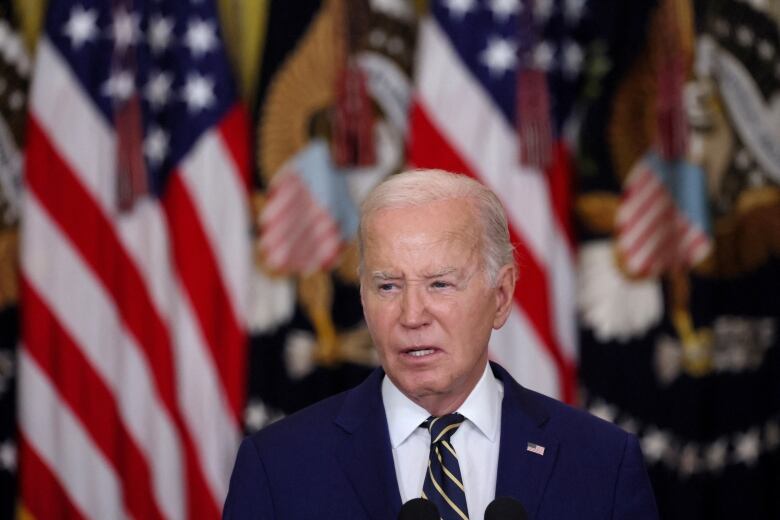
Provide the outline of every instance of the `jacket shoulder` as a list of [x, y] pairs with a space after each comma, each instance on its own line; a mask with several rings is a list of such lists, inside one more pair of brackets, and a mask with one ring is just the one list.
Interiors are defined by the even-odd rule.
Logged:
[[306, 451], [306, 445], [314, 449], [328, 445], [334, 439], [350, 429], [352, 422], [364, 420], [366, 410], [382, 404], [379, 389], [384, 373], [380, 370], [376, 370], [359, 385], [351, 389], [319, 401], [267, 426], [247, 438], [254, 445], [260, 454], [275, 453], [287, 446], [294, 445], [300, 450]]
[[323, 435], [323, 431], [331, 427], [343, 403], [346, 392], [344, 392], [315, 403], [264, 427], [247, 438], [261, 454], [268, 449], [275, 449], [304, 440]]
[[624, 441], [630, 434], [614, 424], [598, 417], [588, 412], [531, 390], [523, 389], [528, 394], [528, 398], [537, 402], [539, 407], [547, 411], [548, 421], [546, 426], [562, 437], [567, 437], [571, 435], [588, 438], [594, 437], [599, 439], [604, 438], [616, 441]]
[[558, 442], [567, 456], [584, 463], [599, 466], [606, 464], [610, 465], [620, 461], [628, 444], [636, 441], [634, 436], [613, 424], [582, 410], [524, 387], [514, 380], [508, 372], [498, 365], [493, 365], [494, 372], [504, 384], [504, 399], [509, 401], [504, 413], [517, 413], [524, 417], [522, 424], [533, 425], [533, 431], [543, 432], [545, 438]]

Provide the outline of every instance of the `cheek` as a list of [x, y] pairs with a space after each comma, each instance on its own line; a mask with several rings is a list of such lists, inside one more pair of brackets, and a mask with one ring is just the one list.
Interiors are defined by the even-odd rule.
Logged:
[[365, 317], [367, 321], [371, 320], [373, 321], [378, 306], [378, 302], [376, 301], [376, 297], [373, 293], [361, 288], [360, 294], [363, 311]]
[[465, 357], [475, 357], [479, 355], [471, 349], [488, 342], [493, 329], [495, 314], [495, 306], [493, 301], [484, 300], [472, 305], [466, 305], [454, 308], [449, 320], [451, 334], [455, 336], [464, 349], [469, 349]]
[[470, 329], [470, 324], [474, 324], [474, 319], [480, 309], [470, 307], [464, 302], [457, 298], [449, 296], [439, 296], [430, 299], [428, 307], [430, 314], [438, 324], [451, 333], [466, 332]]
[[376, 296], [367, 295], [363, 300], [363, 305], [364, 317], [375, 342], [383, 340], [394, 319], [394, 307], [391, 302], [377, 298]]

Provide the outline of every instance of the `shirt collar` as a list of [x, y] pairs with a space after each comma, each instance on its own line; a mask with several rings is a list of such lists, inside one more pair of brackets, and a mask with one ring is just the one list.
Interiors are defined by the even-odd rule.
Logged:
[[503, 396], [503, 387], [493, 374], [489, 364], [487, 364], [481, 378], [466, 400], [457, 411], [472, 423], [492, 442], [496, 440], [500, 424], [501, 404]]
[[416, 404], [402, 393], [390, 379], [386, 374], [383, 379], [381, 389], [383, 402], [387, 419], [391, 444], [393, 448], [397, 448], [401, 444], [414, 432], [417, 427], [429, 417], [429, 413], [423, 408]]
[[[491, 442], [496, 440], [500, 423], [501, 403], [503, 395], [503, 387], [493, 374], [488, 363], [482, 376], [475, 387], [457, 411], [478, 428]], [[382, 382], [381, 392], [388, 424], [390, 440], [393, 448], [397, 448], [401, 444], [428, 418], [430, 414], [403, 394], [389, 378], [386, 374]]]

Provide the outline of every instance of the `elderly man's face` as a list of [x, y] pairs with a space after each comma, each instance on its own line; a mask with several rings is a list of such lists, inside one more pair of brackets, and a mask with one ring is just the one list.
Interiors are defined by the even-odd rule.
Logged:
[[488, 358], [488, 341], [493, 328], [499, 328], [505, 322], [511, 305], [515, 276], [514, 266], [506, 266], [500, 271], [497, 287], [491, 287], [483, 271], [480, 228], [469, 201], [449, 200], [431, 203], [423, 206], [379, 210], [363, 224], [364, 251], [361, 295], [365, 317], [381, 362], [387, 374], [403, 393], [435, 415], [453, 411], [463, 402], [480, 378]]

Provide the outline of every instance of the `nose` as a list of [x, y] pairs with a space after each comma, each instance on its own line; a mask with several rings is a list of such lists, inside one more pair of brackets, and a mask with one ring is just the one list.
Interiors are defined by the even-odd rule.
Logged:
[[426, 298], [421, 287], [410, 285], [404, 287], [401, 303], [401, 311], [400, 324], [407, 328], [419, 328], [428, 324], [430, 319], [427, 308]]

